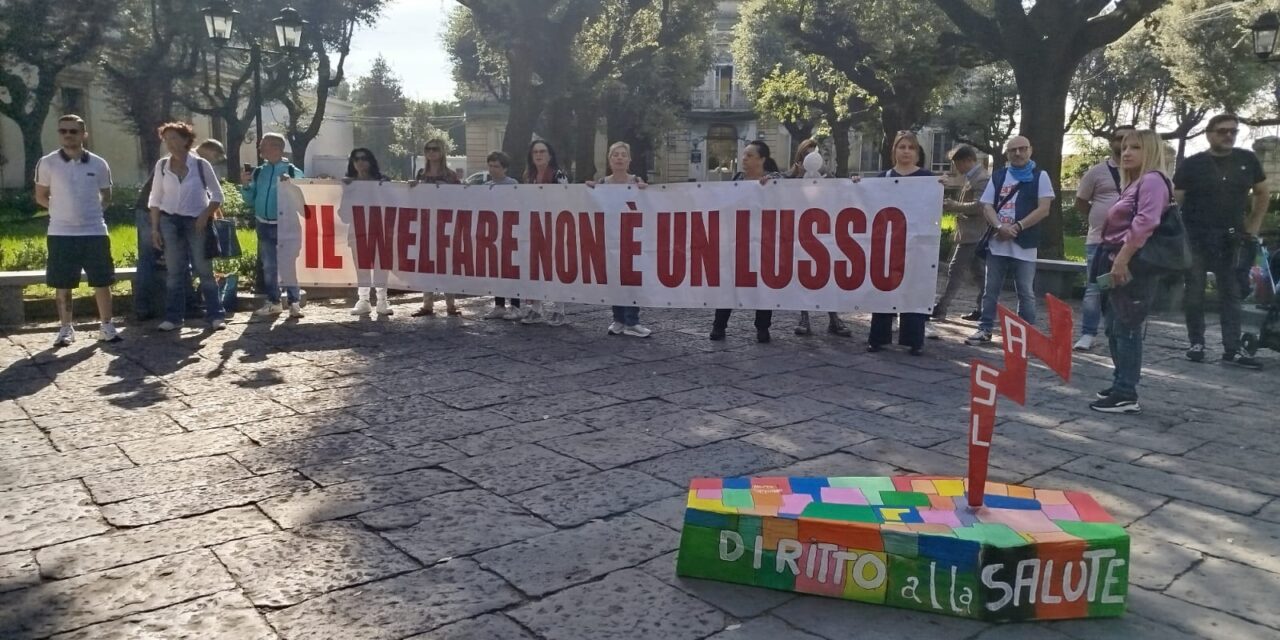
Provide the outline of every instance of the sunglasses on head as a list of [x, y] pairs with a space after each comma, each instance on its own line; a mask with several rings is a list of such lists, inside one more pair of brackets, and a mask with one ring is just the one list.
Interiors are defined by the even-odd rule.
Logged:
[[57, 133], [64, 135], [78, 134], [81, 133], [81, 130], [77, 128], [75, 129], [67, 129], [59, 128]]

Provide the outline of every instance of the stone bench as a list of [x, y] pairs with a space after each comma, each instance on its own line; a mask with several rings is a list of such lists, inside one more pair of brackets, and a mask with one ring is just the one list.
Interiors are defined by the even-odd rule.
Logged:
[[[25, 320], [23, 293], [24, 287], [45, 283], [46, 273], [42, 270], [32, 270], [28, 271], [12, 271], [0, 272], [0, 326], [15, 326], [23, 324]], [[132, 281], [136, 278], [137, 269], [133, 267], [115, 269], [115, 281]]]
[[1078, 276], [1087, 276], [1087, 263], [1062, 260], [1038, 259], [1035, 280], [1035, 292], [1037, 297], [1041, 298], [1047, 293], [1064, 300], [1071, 299]]

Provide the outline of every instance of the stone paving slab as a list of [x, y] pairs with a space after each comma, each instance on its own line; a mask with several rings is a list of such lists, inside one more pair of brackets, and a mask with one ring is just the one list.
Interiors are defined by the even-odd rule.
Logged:
[[642, 518], [629, 515], [606, 521], [592, 522], [575, 529], [564, 530], [509, 545], [479, 554], [476, 558], [486, 568], [492, 570], [526, 594], [540, 596], [599, 577], [616, 570], [636, 565], [676, 548], [679, 539], [673, 531]]
[[550, 640], [576, 640], [582, 638], [662, 638], [668, 640], [696, 640], [724, 628], [725, 615], [712, 607], [667, 585], [640, 571], [625, 570], [612, 573], [600, 582], [567, 589], [539, 601], [525, 605], [511, 612], [511, 616], [539, 635]]
[[410, 501], [443, 492], [470, 487], [469, 483], [456, 475], [433, 469], [421, 469], [393, 475], [377, 477], [269, 498], [258, 504], [269, 516], [286, 529], [309, 523], [346, 517], [384, 506]]
[[458, 556], [469, 555], [497, 547], [555, 532], [555, 528], [534, 516], [517, 504], [486, 491], [473, 489], [453, 492], [363, 513], [358, 516], [361, 521], [423, 564], [430, 565]]
[[116, 446], [109, 445], [63, 453], [59, 453], [22, 458], [20, 462], [16, 460], [0, 460], [0, 491], [58, 482], [133, 467], [134, 463]]
[[190, 487], [204, 486], [230, 480], [245, 478], [255, 474], [227, 455], [220, 455], [130, 468], [103, 474], [85, 477], [84, 482], [97, 503], [103, 504]]
[[418, 569], [420, 565], [374, 533], [366, 530], [356, 522], [325, 522], [281, 532], [274, 532], [217, 545], [213, 550], [255, 605], [266, 607], [286, 607], [336, 589], [369, 582]]
[[136, 563], [141, 561], [184, 552], [241, 538], [276, 531], [276, 526], [257, 509], [251, 506], [227, 509], [193, 517], [176, 519], [129, 529], [123, 529], [100, 535], [44, 547], [37, 554], [41, 573], [50, 578], [65, 578]]
[[464, 319], [413, 320], [411, 297], [385, 322], [356, 321], [341, 302], [310, 305], [304, 322], [249, 323], [242, 316], [217, 335], [190, 331], [177, 341], [125, 323], [126, 342], [108, 349], [85, 343], [51, 354], [44, 327], [0, 336], [0, 603], [1, 637], [131, 638], [472, 638], [526, 640], [619, 638], [818, 639], [917, 637], [1087, 639], [1272, 638], [1280, 635], [1267, 588], [1280, 574], [1280, 495], [1274, 480], [1280, 457], [1271, 389], [1280, 388], [1280, 361], [1268, 354], [1261, 373], [1185, 362], [1178, 318], [1155, 318], [1148, 333], [1142, 416], [1102, 416], [1086, 407], [1111, 374], [1105, 348], [1077, 355], [1070, 386], [1033, 362], [1026, 407], [1001, 401], [992, 456], [994, 478], [1090, 492], [1132, 535], [1130, 610], [1122, 619], [995, 625], [675, 576], [674, 559], [690, 477], [728, 475], [870, 475], [965, 472], [968, 363], [974, 356], [998, 360], [996, 347], [972, 349], [959, 342], [972, 324], [938, 323], [944, 337], [915, 359], [897, 349], [870, 355], [860, 348], [867, 318], [846, 313], [856, 338], [790, 335], [794, 314], [781, 314], [772, 344], [755, 344], [749, 314], [737, 313], [725, 344], [706, 341], [709, 313], [667, 309], [645, 310], [655, 337], [642, 341], [606, 337], [608, 309], [571, 304], [569, 327], [532, 327], [475, 318], [488, 299], [463, 299]]
[[231, 638], [237, 640], [276, 640], [278, 637], [255, 607], [239, 591], [225, 591], [158, 610], [129, 616], [112, 621], [88, 626], [76, 631], [54, 636], [54, 640], [134, 640], [140, 638]]
[[27, 589], [0, 595], [0, 637], [15, 640], [45, 637], [53, 633], [71, 630], [135, 613], [156, 609], [235, 588], [235, 583], [222, 565], [206, 549], [157, 559], [121, 568], [43, 584]]
[[110, 529], [82, 483], [70, 481], [0, 493], [4, 516], [0, 518], [0, 553], [18, 550], [32, 549], [98, 534]]
[[459, 559], [372, 584], [336, 591], [269, 615], [268, 619], [286, 640], [330, 640], [335, 629], [341, 629], [346, 640], [375, 640], [397, 638], [432, 630], [447, 624], [471, 618], [515, 604], [521, 600], [518, 593], [511, 587], [470, 560]]
[[132, 527], [209, 512], [224, 508], [247, 505], [279, 495], [311, 488], [315, 485], [295, 472], [283, 472], [269, 475], [245, 478], [187, 490], [174, 491], [137, 498], [103, 506], [102, 514], [113, 526]]

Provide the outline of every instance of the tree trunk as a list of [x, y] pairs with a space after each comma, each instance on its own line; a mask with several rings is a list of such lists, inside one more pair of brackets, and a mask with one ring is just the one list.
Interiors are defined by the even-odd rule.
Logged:
[[912, 123], [912, 118], [908, 117], [904, 110], [897, 108], [891, 103], [884, 102], [881, 111], [881, 129], [883, 137], [881, 143], [881, 169], [892, 167], [894, 163], [892, 145], [894, 139], [899, 131], [908, 129]]
[[291, 153], [290, 162], [305, 172], [306, 169], [305, 165], [306, 151], [312, 139], [308, 137], [302, 136], [291, 142]]
[[807, 139], [811, 138], [815, 127], [815, 123], [811, 121], [800, 121], [798, 122], [783, 122], [782, 124], [789, 133], [791, 140], [788, 156], [793, 158], [800, 143]]
[[543, 136], [555, 150], [560, 168], [569, 176], [576, 176], [573, 166], [576, 133], [573, 101], [566, 97], [548, 101], [543, 111]]
[[[1030, 140], [1033, 148], [1033, 158], [1040, 169], [1050, 176], [1055, 193], [1060, 193], [1063, 138], [1062, 131], [1066, 116], [1066, 105], [1073, 65], [1046, 65], [1044, 59], [1032, 57], [1026, 63], [1018, 64], [1015, 68], [1021, 103], [1021, 134]], [[1061, 198], [1054, 198], [1050, 214], [1042, 223], [1042, 238], [1038, 253], [1041, 258], [1062, 259], [1064, 255], [1062, 209]]]
[[[44, 119], [43, 117], [29, 116], [18, 122], [19, 128], [22, 134], [24, 155], [24, 187], [30, 189], [34, 188], [36, 166], [44, 153], [41, 137]], [[48, 112], [46, 104], [44, 113]]]
[[839, 177], [849, 176], [850, 140], [849, 136], [852, 123], [848, 121], [837, 121], [830, 124], [835, 152], [835, 174]]
[[[225, 141], [227, 170], [228, 180], [237, 181], [242, 171], [241, 147], [252, 119], [238, 120], [229, 118], [224, 115], [223, 119], [225, 123], [227, 140]], [[254, 162], [248, 163], [256, 166], [256, 157]]]
[[507, 59], [509, 67], [509, 114], [503, 140], [503, 150], [511, 159], [510, 175], [521, 176], [525, 169], [528, 147], [534, 131], [534, 125], [542, 113], [543, 105], [540, 93], [533, 83], [534, 70], [532, 53], [525, 38], [521, 38], [513, 41], [507, 51]]
[[595, 148], [596, 134], [598, 127], [598, 114], [597, 105], [586, 100], [576, 101], [575, 116], [576, 130], [573, 148], [574, 150], [575, 182], [582, 182], [595, 179], [597, 168], [595, 162]]

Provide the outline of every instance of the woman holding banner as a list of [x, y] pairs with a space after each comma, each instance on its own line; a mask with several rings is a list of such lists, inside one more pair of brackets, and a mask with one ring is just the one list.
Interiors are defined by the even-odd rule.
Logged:
[[[744, 150], [740, 165], [742, 169], [733, 177], [733, 181], [756, 180], [763, 184], [771, 180], [783, 178], [767, 144], [763, 141], [757, 140], [747, 144]], [[733, 309], [716, 309], [712, 328], [709, 338], [714, 341], [725, 340], [727, 325]], [[769, 329], [771, 325], [772, 310], [756, 310], [755, 315], [755, 325], [757, 332], [757, 342], [768, 343], [771, 339]]]
[[[886, 344], [892, 343], [893, 323], [895, 315], [900, 316], [899, 344], [910, 348], [911, 355], [918, 356], [922, 354], [924, 344], [928, 314], [916, 313], [873, 313], [867, 349], [870, 352], [880, 352]], [[893, 142], [894, 167], [885, 172], [881, 177], [892, 178], [933, 176], [933, 173], [924, 168], [925, 159], [923, 150], [916, 135], [910, 131], [899, 131]]]
[[[542, 140], [535, 140], [529, 145], [523, 183], [528, 184], [568, 184], [569, 180], [566, 174], [560, 169], [555, 151], [550, 144]], [[564, 325], [565, 317], [561, 303], [550, 301], [539, 301], [525, 299], [524, 303], [525, 317], [520, 321], [524, 324], [536, 324], [544, 322], [552, 326]]]
[[[824, 178], [829, 176], [822, 169], [824, 161], [818, 148], [818, 142], [811, 138], [801, 142], [797, 148], [792, 167], [786, 175], [787, 178]], [[832, 311], [828, 313], [829, 319], [828, 332], [842, 337], [849, 337], [852, 333], [837, 312]], [[808, 311], [801, 311], [800, 321], [794, 331], [797, 336], [806, 336], [812, 333]]]
[[[428, 141], [424, 146], [425, 166], [416, 173], [415, 180], [409, 183], [411, 188], [419, 183], [434, 184], [460, 184], [461, 181], [457, 175], [447, 164], [447, 150], [444, 140], [438, 138]], [[429, 291], [424, 293], [423, 307], [412, 313], [412, 317], [434, 316], [434, 293]], [[461, 311], [456, 308], [454, 294], [446, 293], [447, 316], [461, 316]]]
[[[343, 182], [348, 184], [353, 181], [380, 181], [384, 180], [377, 161], [372, 151], [366, 148], [355, 148], [349, 156], [348, 165]], [[370, 302], [371, 287], [363, 286], [357, 288], [358, 300], [350, 313], [356, 316], [368, 316], [374, 309]], [[377, 290], [377, 300], [376, 313], [381, 316], [393, 315], [393, 311], [389, 304], [387, 287], [381, 285]]]
[[[641, 190], [648, 186], [640, 177], [629, 173], [632, 159], [629, 143], [623, 142], [615, 142], [609, 148], [608, 157], [609, 173], [601, 182], [587, 181], [586, 186], [593, 188], [598, 184], [605, 185], [634, 185]], [[607, 331], [611, 335], [623, 335], [644, 338], [651, 336], [651, 330], [639, 324], [639, 306], [618, 306], [612, 306], [613, 320]]]
[[1165, 174], [1164, 143], [1155, 131], [1130, 131], [1123, 138], [1121, 156], [1122, 188], [1120, 198], [1109, 210], [1103, 226], [1102, 241], [1090, 270], [1089, 283], [1097, 283], [1103, 290], [1107, 306], [1105, 321], [1113, 367], [1113, 383], [1108, 389], [1098, 392], [1098, 400], [1089, 405], [1091, 409], [1106, 413], [1141, 413], [1136, 389], [1141, 375], [1143, 338], [1146, 317], [1156, 292], [1157, 274], [1131, 267], [1132, 259], [1147, 243], [1161, 223], [1172, 200], [1172, 186]]

